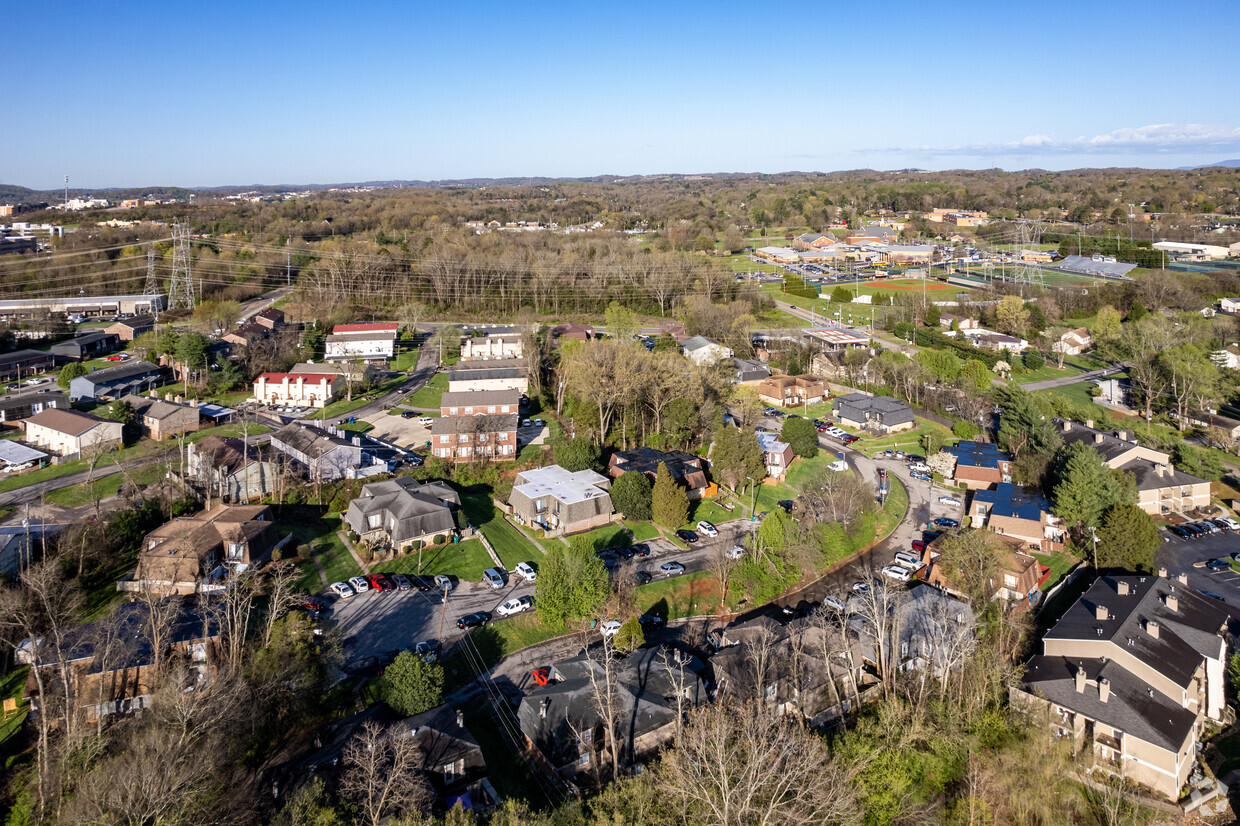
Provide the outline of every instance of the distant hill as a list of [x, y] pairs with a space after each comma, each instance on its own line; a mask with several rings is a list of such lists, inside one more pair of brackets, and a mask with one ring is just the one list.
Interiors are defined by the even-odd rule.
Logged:
[[1178, 167], [1177, 170], [1183, 171], [1209, 168], [1214, 167], [1240, 168], [1240, 159], [1232, 159], [1217, 162], [1192, 166], [1186, 166]]

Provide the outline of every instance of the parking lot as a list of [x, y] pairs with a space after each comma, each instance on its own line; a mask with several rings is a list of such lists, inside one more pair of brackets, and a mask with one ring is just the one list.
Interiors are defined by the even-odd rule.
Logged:
[[1167, 568], [1169, 575], [1187, 574], [1189, 586], [1199, 591], [1205, 591], [1221, 596], [1228, 604], [1240, 606], [1240, 574], [1233, 570], [1212, 571], [1203, 566], [1207, 560], [1222, 558], [1230, 561], [1231, 554], [1240, 552], [1240, 536], [1235, 532], [1226, 531], [1194, 539], [1181, 539], [1162, 529], [1159, 534], [1164, 538], [1156, 558], [1159, 565]]

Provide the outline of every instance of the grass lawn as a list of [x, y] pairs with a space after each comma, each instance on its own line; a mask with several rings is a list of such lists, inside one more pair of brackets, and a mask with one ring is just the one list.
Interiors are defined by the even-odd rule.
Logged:
[[903, 484], [893, 475], [889, 475], [890, 488], [885, 502], [876, 524], [876, 532], [881, 538], [889, 535], [903, 519], [908, 508], [908, 493]]
[[917, 418], [916, 422], [918, 426], [911, 430], [875, 439], [870, 439], [863, 437], [861, 442], [856, 443], [856, 447], [863, 449], [864, 453], [872, 456], [877, 452], [888, 448], [905, 450], [906, 452], [925, 453], [920, 440], [927, 433], [935, 433], [940, 437], [945, 445], [954, 444], [957, 440], [950, 429], [925, 419]]
[[377, 385], [367, 392], [360, 394], [355, 394], [352, 401], [336, 401], [315, 412], [319, 415], [312, 418], [332, 419], [341, 416], [367, 404], [377, 398], [395, 389], [404, 381], [405, 376], [398, 376], [387, 381]]
[[241, 391], [212, 395], [209, 396], [205, 395], [201, 398], [205, 402], [217, 404], [228, 407], [235, 407], [240, 404], [253, 397], [253, 389], [249, 389]]
[[415, 552], [384, 562], [373, 565], [371, 571], [376, 572], [431, 575], [444, 574], [457, 576], [461, 579], [476, 582], [481, 581], [483, 571], [494, 564], [479, 539], [468, 539], [455, 544], [449, 543], [445, 545], [423, 550], [421, 554], [422, 565], [419, 571], [419, 554]]
[[397, 354], [391, 364], [392, 369], [401, 372], [408, 372], [415, 368], [419, 355], [419, 348], [413, 347]]
[[[127, 481], [123, 475], [111, 475], [101, 479], [97, 479], [90, 485], [85, 484], [62, 488], [48, 492], [45, 497], [47, 502], [64, 507], [76, 507], [94, 504], [96, 498], [102, 499], [115, 495], [117, 488]], [[138, 485], [150, 485], [159, 481], [165, 476], [165, 468], [162, 463], [129, 471], [129, 476]]]
[[733, 255], [721, 257], [736, 273], [754, 272], [775, 273], [780, 271], [778, 267], [772, 264], [761, 263], [757, 263], [744, 255]]
[[505, 654], [533, 645], [566, 633], [565, 629], [550, 628], [540, 621], [535, 613], [526, 613], [495, 623], [491, 627], [499, 637]]
[[358, 421], [353, 423], [347, 423], [338, 426], [338, 430], [348, 431], [355, 433], [365, 433], [374, 429], [374, 425], [368, 422], [362, 421]]
[[507, 569], [512, 570], [517, 563], [536, 558], [541, 549], [519, 530], [504, 519], [502, 514], [492, 504], [490, 488], [475, 487], [461, 493], [462, 506], [469, 521], [484, 534]]
[[540, 529], [530, 529], [519, 527], [520, 532], [528, 539], [540, 547], [544, 553], [555, 547], [564, 547], [565, 543], [560, 538], [556, 537], [548, 538], [542, 535], [543, 531]]
[[660, 531], [652, 522], [644, 521], [627, 521], [625, 524], [632, 536], [635, 542], [640, 542], [652, 540], [656, 538], [660, 535]]
[[21, 700], [21, 694], [24, 687], [29, 669], [26, 665], [14, 669], [0, 680], [0, 699], [14, 699], [18, 702], [16, 711], [8, 713], [0, 722], [0, 755], [8, 756], [10, 738], [20, 731], [21, 726], [27, 715], [30, 702]]
[[670, 619], [715, 613], [720, 603], [720, 597], [717, 577], [708, 570], [676, 577], [660, 579], [635, 589], [635, 597], [639, 610], [643, 613], [650, 613]]
[[[329, 583], [343, 581], [363, 573], [336, 532], [341, 528], [342, 520], [337, 516], [324, 516], [319, 508], [312, 506], [283, 506], [277, 514], [277, 525], [293, 534], [298, 545], [310, 545], [323, 568]], [[314, 562], [307, 558], [301, 565], [302, 574], [298, 582], [298, 587], [310, 593], [317, 593], [323, 590]]]
[[608, 548], [628, 545], [630, 541], [623, 525], [609, 525], [584, 534], [591, 542], [596, 551]]
[[1031, 391], [1035, 393], [1050, 396], [1066, 397], [1073, 402], [1080, 405], [1093, 405], [1093, 398], [1090, 394], [1091, 389], [1097, 387], [1093, 382], [1087, 381], [1045, 390]]
[[1032, 554], [1040, 564], [1051, 569], [1045, 583], [1041, 586], [1043, 592], [1048, 591], [1058, 583], [1078, 561], [1069, 554], [1061, 552], [1054, 552], [1043, 554]]
[[689, 522], [683, 527], [694, 531], [697, 523], [704, 520], [716, 524], [732, 520], [742, 516], [742, 509], [738, 507], [731, 511], [724, 509], [713, 499], [704, 498], [690, 503], [690, 513]]
[[435, 373], [428, 384], [407, 397], [402, 404], [417, 408], [439, 408], [442, 395], [448, 388], [448, 373]]

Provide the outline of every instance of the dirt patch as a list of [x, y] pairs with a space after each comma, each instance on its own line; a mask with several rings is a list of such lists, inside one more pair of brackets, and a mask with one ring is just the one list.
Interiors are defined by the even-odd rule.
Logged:
[[[865, 286], [877, 289], [910, 290], [922, 290], [924, 285], [919, 281], [911, 281], [907, 280], [889, 281], [880, 280], [865, 282]], [[925, 282], [924, 289], [928, 291], [954, 290], [960, 288], [937, 282]]]

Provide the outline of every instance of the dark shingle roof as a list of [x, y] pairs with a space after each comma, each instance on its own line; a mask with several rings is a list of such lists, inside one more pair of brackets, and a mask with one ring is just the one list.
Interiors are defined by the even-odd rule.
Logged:
[[973, 493], [973, 501], [989, 504], [991, 514], [995, 516], [1016, 518], [1040, 522], [1042, 512], [1049, 512], [1049, 504], [1045, 498], [1028, 494], [1012, 483], [998, 483], [995, 490], [978, 490]]
[[1006, 462], [1012, 461], [1011, 455], [1004, 451], [995, 444], [972, 441], [963, 441], [953, 446], [944, 447], [943, 450], [956, 456], [958, 464], [973, 467], [997, 469], [1001, 461]]

